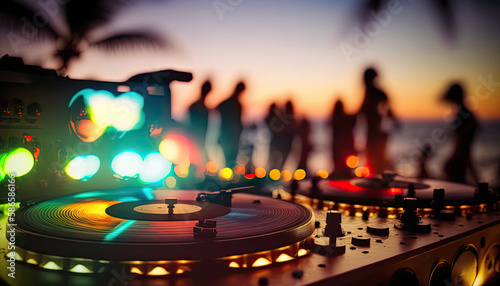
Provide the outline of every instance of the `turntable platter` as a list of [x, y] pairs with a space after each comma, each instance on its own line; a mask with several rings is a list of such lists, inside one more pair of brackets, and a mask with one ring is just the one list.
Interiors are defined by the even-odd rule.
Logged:
[[399, 194], [403, 197], [408, 196], [408, 189], [412, 183], [415, 190], [415, 195], [421, 207], [429, 206], [433, 198], [434, 189], [445, 189], [445, 195], [444, 199], [447, 205], [469, 205], [475, 203], [475, 187], [467, 185], [431, 179], [426, 179], [408, 178], [399, 176], [395, 176], [391, 181], [387, 181], [382, 178], [358, 178], [338, 181], [332, 180], [320, 180], [316, 186], [318, 193], [316, 194], [311, 191], [315, 189], [311, 180], [300, 181], [296, 193], [311, 197], [320, 196], [324, 199], [344, 203], [377, 206], [399, 206], [400, 202], [396, 200], [395, 196]]
[[[233, 194], [232, 208], [212, 203], [194, 201], [200, 191], [135, 188], [133, 189], [115, 189], [77, 194], [51, 199], [20, 209], [16, 213], [18, 245], [26, 250], [53, 255], [124, 261], [129, 260], [197, 260], [205, 258], [214, 258], [263, 251], [295, 244], [311, 236], [314, 230], [314, 220], [312, 212], [306, 207], [294, 203], [243, 193]], [[217, 235], [212, 239], [200, 239], [193, 236], [193, 228], [198, 219], [215, 219]], [[160, 202], [173, 197], [178, 198], [180, 213], [166, 214], [161, 211], [151, 213], [151, 209], [162, 207]]]

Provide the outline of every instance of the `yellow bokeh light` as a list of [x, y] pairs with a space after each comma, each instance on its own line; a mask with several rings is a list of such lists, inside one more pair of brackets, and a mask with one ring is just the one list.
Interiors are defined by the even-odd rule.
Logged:
[[176, 175], [180, 178], [186, 178], [188, 176], [189, 172], [189, 166], [183, 165], [178, 165], [174, 167], [174, 171]]
[[166, 139], [162, 141], [161, 141], [159, 145], [159, 152], [168, 160], [172, 162], [177, 163], [177, 162], [179, 158], [180, 149], [176, 141], [170, 139]]
[[264, 178], [266, 175], [266, 170], [262, 167], [257, 167], [255, 170], [255, 176], [259, 178]]
[[219, 177], [224, 180], [231, 180], [233, 177], [233, 173], [231, 169], [226, 167], [226, 168], [221, 169], [219, 172]]
[[297, 169], [294, 173], [294, 179], [297, 180], [303, 180], [306, 176], [306, 172], [302, 169]]
[[239, 268], [240, 267], [238, 263], [234, 261], [232, 261], [229, 265], [230, 268]]
[[273, 180], [279, 180], [281, 176], [281, 175], [280, 171], [276, 169], [272, 169], [269, 173], [269, 177]]
[[168, 188], [175, 188], [176, 186], [177, 181], [176, 180], [174, 177], [167, 177], [166, 180], [166, 184]]

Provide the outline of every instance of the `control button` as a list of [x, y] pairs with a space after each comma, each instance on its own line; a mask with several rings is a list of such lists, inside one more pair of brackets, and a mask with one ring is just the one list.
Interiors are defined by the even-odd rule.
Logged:
[[358, 246], [362, 246], [369, 247], [370, 245], [370, 238], [366, 237], [352, 237], [351, 242], [351, 244]]
[[389, 227], [374, 227], [368, 226], [367, 228], [367, 232], [374, 235], [381, 236], [389, 236]]

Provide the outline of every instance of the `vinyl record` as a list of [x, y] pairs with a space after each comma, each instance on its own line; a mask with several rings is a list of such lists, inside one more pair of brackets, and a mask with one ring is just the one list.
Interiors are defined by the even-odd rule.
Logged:
[[[17, 228], [16, 226], [17, 243], [20, 247], [39, 253], [63, 256], [124, 261], [129, 260], [147, 260], [198, 259], [230, 256], [273, 249], [293, 244], [306, 239], [314, 232], [314, 220], [311, 211], [304, 206], [271, 198], [241, 193], [233, 194], [232, 204], [231, 208], [213, 203], [195, 201], [199, 191], [187, 190], [143, 189], [116, 189], [83, 193], [51, 199], [20, 209], [16, 213]], [[200, 239], [193, 236], [193, 228], [198, 219], [208, 218], [216, 220], [216, 237], [211, 239]], [[177, 198], [176, 211], [169, 215], [165, 202], [165, 198]]]

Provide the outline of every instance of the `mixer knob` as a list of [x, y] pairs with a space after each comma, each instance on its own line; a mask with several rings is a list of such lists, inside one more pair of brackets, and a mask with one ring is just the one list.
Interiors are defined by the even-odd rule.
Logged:
[[433, 199], [436, 201], [440, 201], [444, 200], [445, 194], [445, 190], [443, 189], [434, 189], [433, 194]]
[[345, 235], [341, 227], [341, 212], [334, 210], [332, 210], [327, 212], [326, 219], [326, 225], [324, 231], [324, 236], [337, 237]]
[[409, 197], [416, 198], [415, 184], [410, 184], [408, 188], [408, 194], [407, 196]]
[[367, 226], [367, 230], [366, 231], [371, 234], [379, 236], [389, 236], [389, 228], [387, 227], [375, 227]]
[[400, 215], [400, 221], [396, 222], [394, 226], [399, 230], [403, 230], [416, 232], [423, 233], [428, 233], [431, 231], [430, 224], [424, 224], [420, 223], [421, 218], [416, 214], [417, 206], [417, 198], [410, 198], [406, 197], [408, 198], [404, 198], [403, 205], [404, 213]]
[[351, 242], [351, 244], [358, 246], [369, 247], [370, 245], [370, 238], [368, 237], [359, 236], [357, 237], [352, 237]]
[[368, 210], [364, 210], [362, 216], [362, 220], [368, 220], [369, 216], [369, 214]]

